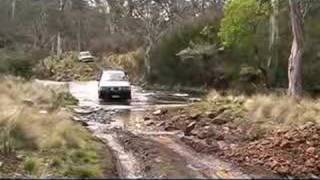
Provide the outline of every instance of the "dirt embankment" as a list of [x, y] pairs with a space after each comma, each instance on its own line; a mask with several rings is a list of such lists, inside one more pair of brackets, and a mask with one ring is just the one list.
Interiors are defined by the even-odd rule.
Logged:
[[182, 108], [175, 110], [159, 110], [148, 113], [145, 117], [145, 121], [150, 121], [149, 125], [167, 131], [173, 131], [178, 130], [183, 131], [184, 136], [181, 137], [181, 140], [198, 152], [217, 155], [226, 160], [231, 161], [243, 167], [247, 170], [258, 169], [262, 169], [266, 170], [265, 172], [282, 176], [305, 177], [315, 177], [320, 176], [320, 159], [319, 155], [320, 141], [320, 126], [314, 123], [309, 122], [301, 125], [284, 128], [278, 128], [277, 124], [273, 125], [274, 130], [262, 129], [258, 121], [251, 121], [248, 110], [244, 106], [244, 100], [240, 98], [220, 97], [209, 103], [197, 104], [191, 107]]

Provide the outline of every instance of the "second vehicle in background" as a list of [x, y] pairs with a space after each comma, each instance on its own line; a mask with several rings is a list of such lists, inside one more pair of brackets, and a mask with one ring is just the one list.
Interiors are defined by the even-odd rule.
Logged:
[[78, 60], [82, 62], [93, 62], [95, 58], [94, 59], [94, 55], [93, 57], [92, 54], [88, 51], [84, 51], [80, 52], [78, 56]]

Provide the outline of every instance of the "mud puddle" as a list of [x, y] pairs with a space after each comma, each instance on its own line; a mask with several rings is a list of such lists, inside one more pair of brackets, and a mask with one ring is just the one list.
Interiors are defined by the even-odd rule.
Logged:
[[185, 146], [181, 142], [176, 139], [180, 132], [160, 132], [154, 129], [154, 122], [146, 121], [143, 116], [146, 111], [154, 111], [163, 108], [175, 108], [183, 106], [187, 106], [192, 102], [199, 100], [199, 97], [193, 97], [187, 94], [170, 92], [157, 92], [147, 91], [135, 86], [132, 87], [132, 100], [130, 104], [114, 102], [110, 103], [101, 103], [98, 98], [97, 93], [97, 82], [94, 81], [90, 82], [73, 82], [69, 83], [70, 92], [79, 100], [79, 106], [75, 110], [76, 115], [74, 119], [82, 123], [96, 136], [105, 142], [112, 150], [116, 159], [118, 160], [118, 172], [120, 178], [249, 178], [250, 176], [243, 173], [235, 167], [211, 156], [201, 156]]

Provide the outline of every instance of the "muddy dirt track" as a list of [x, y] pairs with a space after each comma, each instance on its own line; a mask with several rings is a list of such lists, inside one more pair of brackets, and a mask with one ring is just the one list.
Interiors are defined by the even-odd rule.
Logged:
[[104, 141], [112, 151], [117, 164], [118, 178], [256, 178], [269, 177], [262, 174], [250, 173], [249, 175], [233, 165], [216, 158], [214, 154], [210, 155], [199, 154], [180, 142], [180, 137], [184, 134], [178, 131], [163, 132], [155, 129], [158, 125], [151, 121], [145, 121], [144, 116], [146, 112], [153, 112], [163, 108], [175, 108], [189, 105], [200, 98], [196, 97], [192, 97], [188, 94], [182, 94], [171, 92], [146, 91], [138, 87], [133, 86], [132, 99], [130, 104], [118, 102], [99, 102], [97, 95], [97, 82], [92, 81], [88, 82], [73, 82], [69, 83], [70, 92], [79, 100], [79, 106], [74, 109], [75, 115], [74, 120], [81, 122], [86, 127], [97, 137]]

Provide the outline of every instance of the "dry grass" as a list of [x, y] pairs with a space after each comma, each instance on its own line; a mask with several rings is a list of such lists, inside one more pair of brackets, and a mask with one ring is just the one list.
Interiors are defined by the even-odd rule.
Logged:
[[307, 98], [298, 101], [294, 99], [287, 96], [271, 95], [257, 95], [248, 99], [244, 105], [246, 109], [247, 109], [252, 120], [258, 123], [263, 123], [273, 125], [271, 124], [282, 126], [293, 126], [300, 125], [304, 124], [308, 122], [320, 123], [320, 103], [318, 100], [314, 100]]
[[99, 69], [96, 63], [83, 63], [79, 61], [77, 57], [77, 53], [70, 51], [72, 52], [67, 52], [63, 53], [61, 57], [53, 56], [49, 56], [47, 57], [38, 64], [33, 70], [34, 72], [37, 76], [38, 77], [42, 79], [50, 79], [60, 81], [83, 80], [94, 80]]
[[214, 111], [217, 109], [229, 109], [231, 113], [238, 117], [234, 123], [245, 128], [252, 129], [251, 133], [259, 135], [279, 129], [286, 129], [303, 125], [309, 122], [316, 123], [320, 123], [320, 100], [305, 97], [303, 100], [297, 100], [280, 93], [270, 94], [259, 94], [252, 96], [231, 95], [231, 93], [227, 93], [226, 95], [222, 95], [218, 92], [213, 90], [206, 96], [206, 101], [196, 104], [194, 109], [201, 112], [210, 111]]
[[21, 148], [44, 149], [55, 147], [63, 147], [74, 146], [79, 147], [84, 144], [83, 139], [87, 136], [86, 132], [79, 130], [80, 128], [70, 120], [70, 115], [66, 112], [59, 109], [60, 104], [57, 99], [59, 92], [63, 92], [62, 88], [53, 90], [36, 83], [26, 82], [20, 79], [12, 78], [2, 78], [0, 85], [0, 120], [1, 136], [0, 140], [1, 150], [6, 152]]
[[141, 49], [137, 49], [137, 50], [122, 54], [112, 54], [103, 59], [103, 62], [102, 62], [104, 66], [110, 66], [114, 68], [121, 68], [126, 70], [130, 75], [130, 77], [135, 78], [139, 77], [141, 72], [141, 70], [143, 63], [143, 50]]
[[[15, 164], [14, 169], [10, 168], [7, 172], [31, 175], [35, 177], [44, 177], [49, 174], [53, 174], [58, 176], [79, 177], [99, 177], [103, 176], [103, 163], [105, 156], [101, 154], [105, 151], [101, 144], [94, 140], [88, 131], [84, 128], [72, 121], [70, 112], [66, 111], [62, 106], [70, 101], [70, 98], [65, 87], [44, 86], [38, 83], [34, 83], [11, 77], [4, 77], [0, 79], [0, 155], [3, 157], [13, 157], [17, 154], [22, 155], [21, 165]], [[74, 157], [72, 152], [77, 151], [81, 156]], [[108, 155], [108, 161], [112, 169], [111, 155]], [[0, 174], [4, 172], [0, 168]], [[4, 163], [5, 169], [8, 165]]]

